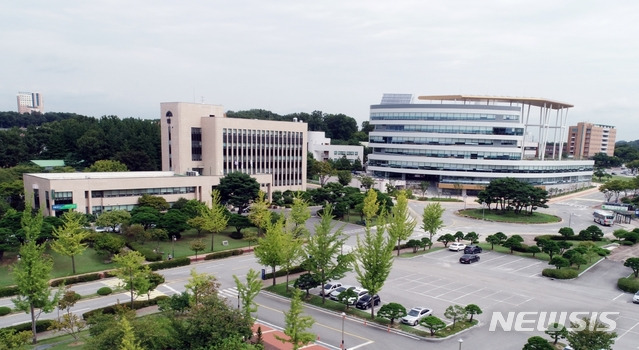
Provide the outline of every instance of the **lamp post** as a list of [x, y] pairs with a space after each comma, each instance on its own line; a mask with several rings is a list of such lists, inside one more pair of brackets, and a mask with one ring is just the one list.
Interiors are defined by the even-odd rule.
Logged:
[[172, 235], [172, 258], [175, 258], [175, 254], [174, 249], [176, 239], [177, 239], [175, 235]]
[[463, 349], [462, 348], [463, 339], [460, 338], [458, 341], [459, 343], [459, 350]]
[[482, 220], [485, 220], [484, 212], [487, 205], [487, 203], [486, 202], [482, 202], [481, 204], [482, 210]]
[[341, 342], [340, 349], [344, 349], [344, 323], [346, 315], [345, 312], [342, 312], [342, 325]]

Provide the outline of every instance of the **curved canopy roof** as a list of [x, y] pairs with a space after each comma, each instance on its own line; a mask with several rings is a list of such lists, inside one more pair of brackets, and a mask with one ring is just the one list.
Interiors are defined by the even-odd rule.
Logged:
[[515, 97], [499, 96], [460, 95], [431, 95], [429, 96], [419, 96], [418, 100], [436, 100], [455, 101], [484, 102], [489, 103], [494, 102], [524, 104], [543, 108], [556, 109], [561, 109], [574, 107], [573, 105], [561, 102], [540, 98]]

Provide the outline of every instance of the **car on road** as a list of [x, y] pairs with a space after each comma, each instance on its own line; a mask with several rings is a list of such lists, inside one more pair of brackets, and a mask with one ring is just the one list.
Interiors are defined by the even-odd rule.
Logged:
[[432, 314], [432, 310], [428, 308], [422, 307], [415, 307], [410, 310], [407, 315], [401, 318], [401, 322], [407, 324], [414, 326], [418, 324], [420, 320]]
[[477, 254], [482, 253], [482, 248], [478, 246], [474, 245], [469, 245], [464, 248], [464, 254]]
[[478, 262], [480, 259], [480, 257], [478, 255], [474, 254], [465, 254], [458, 260], [463, 264], [469, 264], [474, 262]]
[[639, 291], [637, 291], [633, 297], [633, 303], [639, 303]]
[[343, 285], [334, 290], [329, 294], [329, 298], [332, 300], [337, 301], [339, 301], [339, 296], [340, 294], [348, 289], [353, 289], [356, 287], [352, 286]]
[[367, 295], [362, 296], [357, 302], [355, 306], [359, 309], [365, 310], [369, 308], [374, 305], [375, 306], [379, 305], [381, 303], [381, 299], [378, 294], [372, 295], [372, 296], [369, 294], [365, 294]]
[[338, 288], [342, 286], [342, 283], [338, 282], [333, 282], [331, 283], [326, 283], [319, 293], [320, 296], [327, 295], [328, 295], [333, 291]]
[[462, 251], [464, 250], [466, 246], [464, 243], [454, 242], [450, 244], [448, 248], [451, 251]]

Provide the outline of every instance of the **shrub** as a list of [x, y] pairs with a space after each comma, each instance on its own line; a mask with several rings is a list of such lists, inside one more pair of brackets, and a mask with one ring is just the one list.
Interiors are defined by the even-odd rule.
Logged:
[[[38, 333], [47, 331], [53, 324], [53, 320], [39, 320], [37, 321], [36, 322], [36, 332]], [[31, 322], [26, 322], [28, 323], [24, 323], [7, 327], [4, 328], [7, 329], [12, 329], [16, 331], [17, 332], [21, 332], [26, 331], [31, 332], [32, 328], [31, 329], [32, 325]]]
[[137, 251], [143, 255], [145, 257], [146, 261], [152, 262], [156, 261], [160, 261], [163, 259], [163, 255], [160, 253], [155, 252], [155, 250], [151, 248], [145, 246], [139, 243], [135, 242], [130, 242], [126, 245], [131, 249]]
[[571, 269], [564, 269], [546, 268], [548, 269], [543, 269], [542, 274], [543, 276], [548, 277], [559, 279], [572, 279], [577, 278], [579, 274], [577, 270]]
[[2, 306], [0, 308], [0, 316], [3, 316], [8, 314], [11, 313], [12, 309], [10, 307]]
[[185, 266], [190, 264], [191, 262], [189, 258], [187, 257], [183, 257], [181, 258], [177, 258], [175, 259], [151, 263], [148, 265], [152, 271], [177, 267], [180, 266]]
[[97, 290], [97, 294], [103, 296], [111, 294], [113, 292], [111, 288], [106, 286], [104, 287], [102, 287]]
[[[294, 274], [307, 271], [304, 267], [300, 266], [295, 266], [290, 269], [289, 274]], [[276, 271], [275, 272], [275, 276], [278, 277], [285, 276], [287, 271], [283, 270], [278, 270]], [[273, 273], [266, 273], [265, 275], [265, 279], [270, 279], [273, 277]]]
[[513, 246], [513, 251], [521, 252], [526, 253], [528, 253], [528, 250], [529, 246], [525, 244], [519, 244], [521, 245]]
[[100, 273], [93, 273], [81, 275], [62, 278], [51, 281], [50, 284], [53, 288], [63, 284], [65, 285], [69, 285], [86, 282], [97, 280], [101, 278]]
[[634, 245], [634, 242], [626, 240], [624, 240], [619, 242], [620, 244], [621, 245], [626, 246], [630, 246]]
[[212, 260], [224, 258], [231, 256], [233, 256], [240, 255], [244, 253], [244, 251], [240, 249], [236, 249], [234, 250], [230, 250], [212, 253], [205, 256], [203, 260]]
[[0, 297], [5, 297], [17, 295], [18, 291], [18, 290], [17, 286], [7, 286], [9, 287], [4, 287], [0, 288]]
[[624, 291], [632, 293], [636, 293], [639, 289], [639, 278], [634, 278], [632, 275], [631, 277], [621, 278], [618, 281], [618, 288]]
[[[92, 316], [97, 313], [110, 314], [115, 314], [119, 308], [130, 309], [130, 303], [125, 304], [118, 304], [104, 307], [86, 312], [82, 316], [84, 320], [88, 320]], [[133, 309], [136, 310], [146, 307], [156, 305], [161, 301], [169, 298], [168, 296], [162, 295], [150, 300], [135, 300], [133, 303]]]

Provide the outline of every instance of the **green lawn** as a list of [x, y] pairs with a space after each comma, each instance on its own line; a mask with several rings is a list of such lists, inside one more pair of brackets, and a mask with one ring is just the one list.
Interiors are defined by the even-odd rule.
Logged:
[[517, 214], [511, 211], [503, 213], [501, 211], [484, 209], [466, 209], [464, 210], [459, 210], [458, 213], [463, 216], [478, 219], [498, 222], [521, 223], [525, 224], [540, 223], [547, 223], [560, 222], [562, 219], [556, 216], [537, 212], [533, 212], [533, 215]]

